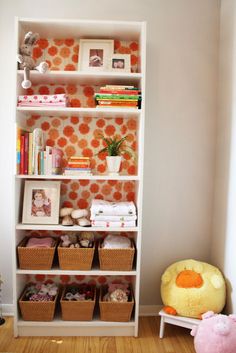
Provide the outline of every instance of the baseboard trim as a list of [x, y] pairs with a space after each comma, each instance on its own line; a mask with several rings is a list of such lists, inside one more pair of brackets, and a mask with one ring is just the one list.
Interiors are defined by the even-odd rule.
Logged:
[[2, 304], [2, 310], [3, 316], [14, 316], [14, 305], [12, 304]]
[[[159, 312], [162, 308], [162, 305], [140, 305], [139, 310], [139, 316], [157, 316]], [[3, 304], [2, 307], [3, 316], [14, 316], [14, 305], [12, 304]]]
[[157, 316], [159, 312], [162, 308], [164, 306], [160, 305], [140, 305], [139, 310], [139, 316]]

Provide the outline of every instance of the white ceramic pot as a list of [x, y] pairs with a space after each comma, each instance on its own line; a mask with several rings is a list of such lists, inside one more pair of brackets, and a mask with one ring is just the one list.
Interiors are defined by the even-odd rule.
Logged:
[[108, 174], [112, 176], [112, 175], [115, 176], [119, 174], [120, 167], [121, 163], [121, 156], [107, 156], [106, 159], [108, 171]]

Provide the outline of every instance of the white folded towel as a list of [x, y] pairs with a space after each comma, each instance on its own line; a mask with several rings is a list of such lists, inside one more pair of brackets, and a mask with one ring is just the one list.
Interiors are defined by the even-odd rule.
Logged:
[[137, 217], [136, 215], [126, 216], [117, 216], [101, 215], [91, 215], [90, 219], [92, 220], [101, 221], [123, 221], [134, 221], [138, 218]]
[[136, 214], [136, 210], [135, 206], [133, 202], [111, 202], [102, 200], [94, 199], [93, 201], [92, 199], [91, 212], [91, 216], [99, 215], [122, 216], [128, 216], [134, 215]]
[[130, 239], [124, 236], [116, 235], [107, 235], [102, 244], [102, 247], [108, 249], [118, 249], [131, 248], [131, 243]]
[[113, 221], [115, 222], [109, 221], [100, 221], [92, 220], [91, 223], [92, 226], [97, 227], [115, 227], [113, 228], [121, 227], [121, 228], [135, 227], [136, 225], [136, 221], [123, 221], [125, 222], [119, 221]]

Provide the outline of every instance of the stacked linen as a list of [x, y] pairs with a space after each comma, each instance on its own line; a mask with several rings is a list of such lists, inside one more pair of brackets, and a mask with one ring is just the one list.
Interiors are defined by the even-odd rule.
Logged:
[[22, 95], [18, 96], [18, 106], [26, 107], [28, 106], [35, 107], [50, 106], [65, 107], [69, 106], [69, 100], [67, 95], [65, 94], [55, 94], [53, 95]]
[[96, 227], [135, 227], [137, 218], [136, 212], [136, 208], [133, 202], [112, 202], [101, 200], [93, 199], [92, 203], [90, 211], [91, 211], [91, 225]]

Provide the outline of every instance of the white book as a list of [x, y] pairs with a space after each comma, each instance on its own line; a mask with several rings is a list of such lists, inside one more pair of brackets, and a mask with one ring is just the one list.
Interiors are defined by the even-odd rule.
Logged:
[[45, 166], [46, 164], [45, 173], [47, 175], [52, 175], [52, 147], [50, 146], [46, 146], [46, 162]]

